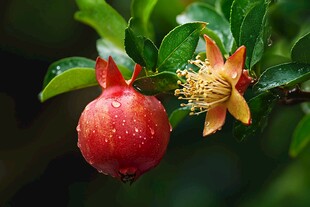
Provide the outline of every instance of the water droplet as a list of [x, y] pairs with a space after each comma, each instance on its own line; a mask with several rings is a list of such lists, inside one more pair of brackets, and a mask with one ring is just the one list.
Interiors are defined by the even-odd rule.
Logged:
[[95, 133], [97, 131], [94, 130], [91, 132]]
[[77, 132], [80, 132], [81, 131], [80, 126], [79, 124], [76, 128]]
[[115, 127], [113, 130], [112, 128], [112, 132], [115, 133], [116, 131]]
[[142, 142], [142, 146], [144, 143], [145, 142]]
[[237, 76], [239, 74], [237, 72], [233, 72], [231, 75], [231, 76], [234, 80]]
[[117, 108], [121, 106], [121, 103], [115, 100], [114, 99], [111, 103], [111, 105], [115, 108]]
[[125, 133], [128, 134], [129, 133], [126, 129]]
[[133, 136], [135, 136], [135, 133], [133, 133]]
[[104, 141], [107, 143], [108, 141], [108, 139], [106, 137]]
[[135, 132], [138, 132], [139, 131], [138, 128], [135, 128]]
[[152, 128], [150, 128], [151, 134], [154, 135], [155, 133], [154, 129]]
[[82, 147], [81, 146], [81, 145], [78, 141], [77, 144], [78, 148]]
[[119, 117], [117, 116], [119, 115], [115, 115], [115, 118]]
[[136, 122], [136, 119], [132, 120], [135, 122]]
[[144, 137], [144, 140], [146, 140], [146, 137]]
[[267, 41], [267, 46], [270, 46], [268, 47], [272, 46], [273, 42], [270, 36]]
[[127, 120], [123, 120], [124, 124], [126, 121]]
[[121, 139], [121, 136], [118, 136], [119, 139]]

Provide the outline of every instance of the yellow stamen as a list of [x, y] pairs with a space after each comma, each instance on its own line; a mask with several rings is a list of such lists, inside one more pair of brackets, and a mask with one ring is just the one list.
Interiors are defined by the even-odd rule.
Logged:
[[196, 115], [207, 111], [228, 100], [231, 94], [232, 86], [223, 76], [212, 69], [208, 61], [209, 60], [202, 61], [198, 59], [189, 61], [189, 63], [193, 64], [200, 68], [198, 72], [196, 72], [191, 69], [187, 70], [177, 70], [177, 75], [180, 77], [185, 77], [187, 82], [183, 83], [178, 80], [178, 84], [182, 86], [182, 89], [175, 90], [175, 95], [180, 99], [188, 100], [188, 103], [184, 104], [184, 103], [180, 106], [186, 106], [190, 107], [191, 111], [191, 115], [195, 114]]

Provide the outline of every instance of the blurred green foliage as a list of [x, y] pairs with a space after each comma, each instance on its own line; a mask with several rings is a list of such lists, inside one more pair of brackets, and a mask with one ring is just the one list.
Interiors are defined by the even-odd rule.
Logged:
[[[207, 138], [203, 138], [201, 134], [204, 116], [191, 117], [180, 115], [182, 121], [177, 120], [166, 155], [158, 167], [145, 175], [130, 187], [98, 173], [84, 162], [76, 145], [75, 126], [82, 108], [100, 92], [96, 86], [64, 94], [43, 104], [43, 110], [35, 118], [27, 128], [18, 127], [15, 108], [16, 100], [1, 91], [1, 128], [5, 135], [1, 138], [2, 144], [0, 148], [0, 204], [4, 206], [97, 206], [214, 206], [291, 206], [304, 207], [310, 205], [310, 150], [309, 145], [302, 146], [302, 150], [296, 158], [289, 157], [290, 145], [296, 126], [304, 123], [306, 118], [300, 123], [305, 114], [301, 105], [277, 105], [270, 113], [270, 117], [262, 133], [251, 134], [244, 142], [237, 142], [230, 131], [235, 122], [230, 116], [221, 131]], [[56, 0], [51, 2], [26, 0], [22, 1], [12, 0], [5, 3], [3, 7], [0, 38], [0, 45], [2, 50], [16, 53], [20, 57], [38, 60], [45, 60], [49, 63], [65, 57], [79, 56], [95, 59], [97, 55], [96, 42], [101, 37], [96, 32], [73, 18], [78, 8], [75, 1]], [[291, 56], [295, 43], [309, 32], [310, 18], [309, 14], [310, 4], [308, 0], [279, 0], [270, 2], [268, 13], [270, 20], [270, 34], [266, 39], [268, 45], [265, 49], [260, 62], [252, 67], [258, 75], [274, 65], [290, 62], [296, 55]], [[229, 0], [214, 1], [158, 0], [149, 18], [153, 25], [154, 37], [149, 36], [158, 49], [163, 39], [172, 29], [179, 25], [176, 17], [184, 12], [187, 6], [194, 2], [204, 2], [217, 11], [222, 11], [227, 20], [227, 9], [221, 9], [221, 5], [231, 5]], [[122, 15], [126, 22], [130, 19], [130, 0], [115, 0], [106, 2]], [[179, 103], [171, 94], [159, 95], [170, 114], [175, 110], [174, 106]], [[27, 74], [33, 74], [38, 71], [30, 66], [22, 66], [12, 69], [12, 71], [27, 70]], [[43, 79], [42, 74], [34, 80], [41, 84], [30, 95], [36, 98]], [[299, 126], [295, 136], [302, 133]], [[45, 72], [46, 68], [41, 67], [41, 74]], [[250, 93], [245, 96], [254, 97]]]

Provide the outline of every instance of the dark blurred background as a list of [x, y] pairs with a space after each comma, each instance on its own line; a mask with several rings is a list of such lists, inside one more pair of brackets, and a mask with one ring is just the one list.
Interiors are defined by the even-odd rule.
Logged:
[[[0, 206], [8, 207], [23, 206], [88, 206], [170, 206], [174, 207], [203, 206], [310, 206], [310, 153], [308, 148], [296, 160], [288, 157], [288, 149], [293, 131], [303, 114], [300, 106], [277, 106], [273, 112], [264, 132], [241, 143], [234, 139], [231, 132], [233, 120], [229, 115], [223, 130], [207, 138], [201, 136], [204, 116], [188, 117], [173, 131], [166, 155], [157, 167], [144, 175], [136, 182], [130, 186], [99, 173], [85, 162], [77, 146], [77, 134], [75, 129], [79, 116], [86, 104], [95, 98], [100, 92], [97, 86], [60, 95], [42, 103], [38, 100], [38, 95], [42, 88], [43, 79], [48, 67], [51, 63], [64, 57], [79, 56], [95, 59], [97, 55], [95, 42], [99, 37], [93, 29], [77, 21], [73, 17], [78, 8], [74, 0], [0, 0], [0, 58], [1, 62], [0, 93]], [[299, 22], [309, 15], [310, 8], [306, 0], [297, 1], [278, 1], [280, 5], [273, 10], [272, 17], [275, 38], [287, 37], [283, 41], [291, 41], [300, 28]], [[152, 20], [157, 28], [157, 45], [162, 37], [177, 25], [175, 18], [191, 1], [174, 0], [170, 1], [159, 0], [152, 15]], [[128, 20], [129, 16], [130, 1], [123, 0], [107, 1]], [[168, 103], [172, 97], [165, 95], [162, 99]], [[206, 1], [212, 5], [215, 1]]]

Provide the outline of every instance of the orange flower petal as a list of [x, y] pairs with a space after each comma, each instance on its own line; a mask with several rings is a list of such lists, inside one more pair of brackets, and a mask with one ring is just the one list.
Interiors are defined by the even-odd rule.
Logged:
[[225, 63], [224, 68], [225, 71], [222, 73], [225, 77], [232, 85], [233, 86], [235, 86], [240, 78], [241, 75], [244, 67], [244, 65], [246, 50], [245, 46], [242, 46], [238, 48], [233, 55], [228, 58]]
[[206, 42], [206, 54], [208, 61], [209, 61], [212, 68], [219, 68], [223, 66], [224, 64], [224, 62], [222, 54], [220, 51], [220, 50], [216, 44], [211, 38], [206, 35], [204, 35], [204, 38]]
[[216, 132], [218, 130], [223, 126], [225, 121], [227, 108], [226, 107], [225, 105], [221, 104], [209, 110], [208, 110], [205, 121], [204, 125], [203, 136], [206, 136]]
[[226, 105], [228, 109], [229, 112], [238, 120], [247, 125], [251, 124], [251, 117], [250, 110], [247, 103], [241, 94], [235, 89], [233, 89], [231, 95], [230, 99], [227, 101]]

